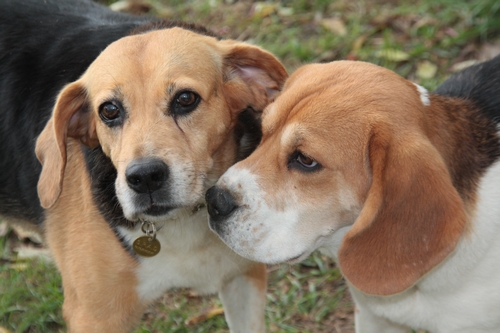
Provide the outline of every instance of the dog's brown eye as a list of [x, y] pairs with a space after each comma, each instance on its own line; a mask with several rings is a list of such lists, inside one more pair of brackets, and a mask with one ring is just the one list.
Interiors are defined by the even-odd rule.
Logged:
[[178, 96], [177, 101], [179, 104], [180, 105], [184, 107], [189, 106], [196, 102], [196, 95], [192, 92], [185, 92], [181, 94]]
[[311, 158], [302, 154], [298, 154], [297, 159], [298, 162], [303, 166], [307, 168], [311, 168], [315, 167], [318, 163]]
[[170, 108], [170, 114], [174, 116], [181, 116], [186, 115], [192, 111], [196, 109], [201, 100], [200, 96], [196, 93], [188, 90], [184, 90], [177, 93], [171, 103]]
[[290, 169], [296, 169], [300, 171], [306, 172], [310, 172], [315, 171], [321, 169], [322, 166], [316, 161], [312, 158], [298, 151], [296, 151], [291, 155], [289, 160], [288, 167]]
[[108, 120], [116, 119], [119, 115], [119, 108], [116, 106], [110, 103], [111, 104], [108, 104], [103, 107], [101, 112], [102, 116]]
[[99, 108], [99, 115], [102, 120], [110, 127], [121, 124], [122, 110], [121, 105], [114, 101], [112, 102], [106, 102], [102, 104]]

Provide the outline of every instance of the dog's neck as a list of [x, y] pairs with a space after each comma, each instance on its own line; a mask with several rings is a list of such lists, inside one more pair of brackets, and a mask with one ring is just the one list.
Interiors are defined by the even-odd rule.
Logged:
[[475, 202], [475, 197], [478, 181], [490, 165], [500, 158], [500, 143], [498, 125], [494, 119], [478, 108], [472, 102], [460, 99], [431, 95], [431, 105], [427, 108], [426, 121], [427, 134], [432, 142], [441, 154], [448, 168], [453, 184], [464, 201], [466, 206]]

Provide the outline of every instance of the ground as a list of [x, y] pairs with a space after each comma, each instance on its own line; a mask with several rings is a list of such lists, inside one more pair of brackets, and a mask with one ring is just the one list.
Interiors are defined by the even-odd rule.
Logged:
[[[305, 63], [333, 61], [343, 59], [369, 61], [394, 70], [401, 75], [432, 90], [452, 72], [478, 61], [486, 60], [500, 53], [500, 2], [496, 0], [459, 1], [453, 0], [390, 1], [374, 0], [357, 1], [347, 0], [288, 0], [280, 1], [216, 0], [126, 0], [105, 2], [114, 9], [203, 24], [225, 38], [237, 39], [264, 47], [278, 56], [290, 72]], [[353, 333], [353, 304], [340, 273], [331, 260], [316, 253], [302, 263], [291, 266], [270, 267], [267, 315], [268, 332], [288, 332], [315, 333], [326, 332]], [[14, 232], [0, 222], [0, 332], [64, 332], [64, 325], [61, 315], [62, 293], [60, 277], [50, 260], [42, 259], [50, 256], [44, 248]], [[221, 310], [221, 305], [216, 297], [201, 297], [188, 290], [179, 290], [165, 294], [144, 314], [141, 324], [134, 332], [228, 332]]]

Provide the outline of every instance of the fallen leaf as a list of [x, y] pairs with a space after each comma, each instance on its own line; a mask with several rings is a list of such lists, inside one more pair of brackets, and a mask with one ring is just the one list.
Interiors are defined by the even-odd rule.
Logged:
[[294, 13], [294, 12], [293, 8], [287, 7], [279, 7], [278, 10], [278, 15], [280, 16], [284, 16], [288, 17], [293, 15]]
[[17, 258], [20, 259], [38, 259], [42, 260], [46, 262], [52, 262], [53, 260], [50, 251], [48, 250], [50, 249], [31, 246], [27, 246], [23, 244], [22, 244], [16, 248], [14, 252], [17, 252]]
[[477, 64], [479, 61], [472, 59], [473, 60], [468, 60], [457, 63], [453, 65], [450, 69], [453, 72], [457, 72], [462, 70], [473, 65]]
[[321, 55], [314, 59], [314, 62], [322, 63], [334, 61], [338, 53], [338, 52], [333, 50], [329, 50], [324, 52]]
[[7, 235], [8, 231], [9, 231], [9, 227], [7, 223], [5, 222], [0, 222], [0, 237], [5, 237], [3, 236]]
[[198, 316], [186, 319], [185, 324], [185, 325], [189, 326], [198, 324], [199, 323], [207, 320], [216, 316], [224, 314], [224, 309], [221, 307], [215, 307], [217, 308], [212, 308]]
[[438, 67], [434, 64], [429, 61], [426, 60], [421, 62], [417, 65], [417, 69], [416, 73], [419, 78], [424, 79], [430, 79], [434, 77], [436, 75]]
[[352, 53], [348, 53], [345, 58], [347, 60], [355, 61], [359, 60], [358, 56], [355, 54], [351, 52]]
[[354, 52], [356, 52], [360, 50], [364, 44], [367, 38], [367, 36], [366, 35], [362, 35], [358, 37], [357, 37], [354, 42], [353, 42], [351, 51]]
[[276, 10], [278, 4], [274, 4], [265, 2], [255, 2], [252, 7], [251, 12], [251, 16], [255, 18], [262, 18], [266, 17], [270, 15]]
[[19, 262], [17, 263], [13, 263], [8, 267], [16, 271], [23, 271], [27, 269], [29, 267], [27, 263], [25, 262]]
[[409, 59], [410, 55], [404, 51], [392, 49], [383, 49], [385, 50], [380, 50], [375, 53], [375, 56], [379, 58], [383, 58], [391, 61], [398, 62], [405, 61]]
[[14, 232], [20, 240], [29, 240], [34, 243], [39, 244], [43, 244], [43, 239], [40, 231], [33, 228], [32, 229], [29, 225], [19, 224], [12, 224], [11, 227]]
[[10, 333], [10, 331], [6, 328], [0, 326], [0, 333]]
[[108, 7], [115, 11], [125, 12], [137, 15], [145, 14], [149, 12], [152, 8], [151, 4], [145, 1], [139, 0], [119, 0]]
[[451, 27], [449, 27], [445, 29], [445, 34], [452, 37], [458, 37], [458, 35], [459, 35], [457, 31]]
[[424, 26], [434, 25], [438, 24], [437, 23], [435, 19], [428, 16], [426, 16], [417, 20], [413, 26], [413, 28], [417, 29]]
[[478, 55], [477, 57], [479, 61], [486, 61], [491, 59], [500, 54], [500, 44], [493, 44], [487, 43], [483, 45], [482, 45], [479, 51], [478, 50]]
[[347, 31], [345, 24], [340, 18], [330, 18], [328, 19], [324, 19], [320, 20], [320, 25], [324, 28], [340, 36], [342, 36], [346, 35]]

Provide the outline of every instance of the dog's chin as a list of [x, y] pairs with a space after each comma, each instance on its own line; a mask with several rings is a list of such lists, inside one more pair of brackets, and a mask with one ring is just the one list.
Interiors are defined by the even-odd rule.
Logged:
[[124, 211], [125, 216], [127, 219], [132, 221], [145, 220], [152, 222], [162, 221], [169, 218], [175, 214], [175, 212], [179, 207], [174, 206], [160, 205], [152, 205], [144, 209], [137, 210], [126, 212]]
[[[285, 256], [278, 258], [272, 258], [266, 262], [267, 264], [272, 265], [288, 264], [291, 265], [299, 263], [306, 259], [306, 258], [310, 256], [313, 251], [307, 250], [303, 251], [296, 255], [286, 256]], [[258, 261], [260, 260], [255, 260]]]
[[307, 251], [300, 254], [298, 255], [286, 260], [285, 263], [290, 264], [295, 264], [299, 263], [307, 258], [311, 253], [311, 251]]
[[261, 248], [257, 246], [249, 248], [237, 242], [236, 243], [232, 242], [226, 238], [221, 237], [222, 241], [235, 252], [241, 256], [253, 261], [260, 262], [273, 266], [273, 265], [288, 264], [296, 264], [306, 259], [315, 249], [306, 248], [300, 251], [294, 251], [295, 249], [288, 249], [292, 251], [284, 251], [283, 247], [275, 248], [277, 247], [265, 247]]
[[141, 215], [143, 215], [153, 217], [160, 217], [170, 215], [171, 211], [178, 207], [167, 206], [161, 205], [151, 205], [151, 206], [142, 212]]
[[314, 243], [303, 251], [299, 255], [293, 256], [286, 260], [287, 265], [288, 264], [295, 264], [300, 262], [304, 260], [308, 257], [324, 243], [325, 237], [323, 236], [319, 236]]

